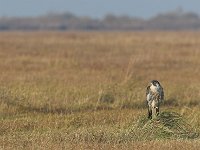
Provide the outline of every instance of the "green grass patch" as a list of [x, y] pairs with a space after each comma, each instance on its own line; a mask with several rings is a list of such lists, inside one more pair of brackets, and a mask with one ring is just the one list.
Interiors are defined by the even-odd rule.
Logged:
[[166, 112], [162, 112], [157, 118], [150, 120], [149, 120], [145, 117], [143, 117], [139, 118], [138, 123], [137, 125], [139, 130], [142, 134], [144, 139], [146, 140], [155, 139], [173, 139], [177, 138], [184, 139], [193, 139], [199, 137], [199, 133], [190, 125], [184, 117], [179, 114], [175, 112], [171, 112], [167, 111]]

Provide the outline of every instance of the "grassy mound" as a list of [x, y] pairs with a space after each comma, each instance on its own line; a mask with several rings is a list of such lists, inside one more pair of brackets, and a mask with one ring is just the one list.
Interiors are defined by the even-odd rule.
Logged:
[[173, 112], [163, 112], [155, 119], [150, 120], [145, 116], [143, 116], [139, 117], [137, 121], [130, 122], [130, 124], [128, 124], [122, 127], [116, 126], [98, 126], [94, 127], [80, 128], [77, 130], [75, 130], [69, 134], [68, 133], [67, 140], [70, 141], [83, 142], [87, 142], [110, 143], [124, 143], [136, 141], [144, 141], [164, 139], [194, 139], [199, 137], [199, 132], [198, 134], [197, 129], [193, 128], [180, 114]]
[[150, 140], [153, 139], [171, 139], [175, 138], [186, 139], [190, 139], [197, 138], [199, 135], [199, 133], [188, 123], [187, 122], [181, 115], [175, 112], [162, 112], [156, 119], [150, 120], [145, 117], [140, 117], [137, 123], [138, 132], [139, 132], [141, 136], [140, 139]]

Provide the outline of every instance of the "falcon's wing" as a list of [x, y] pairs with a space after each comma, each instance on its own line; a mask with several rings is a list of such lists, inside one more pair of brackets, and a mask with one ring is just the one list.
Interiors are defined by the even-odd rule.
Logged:
[[146, 97], [148, 95], [150, 90], [150, 86], [147, 86], [146, 91]]
[[160, 90], [161, 97], [161, 101], [165, 100], [164, 99], [164, 91], [162, 87], [161, 88], [161, 92]]
[[147, 86], [146, 91], [146, 100], [147, 102], [150, 101], [150, 86]]

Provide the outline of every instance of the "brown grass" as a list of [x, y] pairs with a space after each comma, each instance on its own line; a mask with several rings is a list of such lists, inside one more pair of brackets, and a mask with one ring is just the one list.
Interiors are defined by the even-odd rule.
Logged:
[[200, 144], [197, 140], [176, 139], [168, 140], [164, 138], [160, 141], [157, 139], [151, 140], [143, 140], [143, 138], [134, 139], [128, 129], [128, 136], [124, 135], [129, 127], [137, 122], [138, 117], [146, 114], [145, 95], [145, 89], [148, 82], [153, 79], [159, 80], [164, 87], [166, 100], [161, 107], [161, 111], [168, 109], [175, 111], [183, 115], [195, 130], [199, 130], [200, 122], [199, 114], [200, 100], [200, 58], [200, 32], [134, 32], [130, 33], [122, 32], [90, 32], [86, 33], [70, 32], [63, 33], [59, 32], [1, 32], [0, 37], [0, 119], [0, 148], [7, 149], [20, 149], [24, 148], [29, 149], [100, 149], [159, 149], [163, 148], [171, 150], [172, 144], [174, 149], [196, 149]]

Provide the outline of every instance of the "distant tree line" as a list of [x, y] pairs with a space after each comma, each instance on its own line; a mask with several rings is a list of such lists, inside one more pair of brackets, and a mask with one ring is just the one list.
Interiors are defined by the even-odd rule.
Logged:
[[110, 14], [106, 15], [103, 19], [96, 19], [88, 17], [82, 17], [69, 13], [65, 13], [59, 14], [53, 13], [42, 16], [34, 17], [0, 17], [0, 31], [7, 30], [200, 30], [200, 17], [196, 13], [190, 12], [177, 11], [173, 11], [163, 14], [159, 14], [156, 16], [149, 19], [145, 19], [133, 17], [125, 16], [117, 16]]

